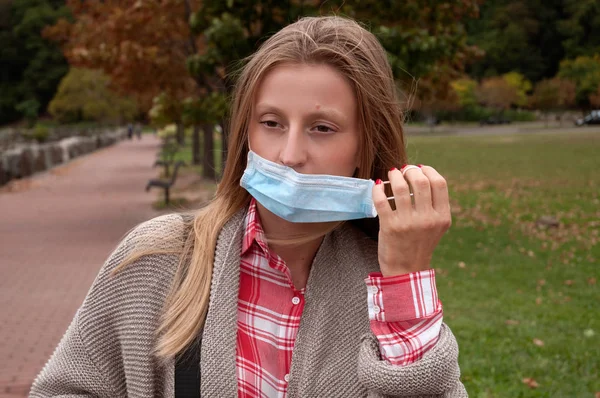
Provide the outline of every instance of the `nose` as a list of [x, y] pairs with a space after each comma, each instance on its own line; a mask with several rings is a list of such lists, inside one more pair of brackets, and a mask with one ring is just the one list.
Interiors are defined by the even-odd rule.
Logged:
[[285, 134], [282, 148], [279, 155], [279, 160], [281, 164], [296, 169], [301, 168], [306, 162], [308, 157], [307, 146], [307, 138], [300, 128], [290, 128], [288, 134]]

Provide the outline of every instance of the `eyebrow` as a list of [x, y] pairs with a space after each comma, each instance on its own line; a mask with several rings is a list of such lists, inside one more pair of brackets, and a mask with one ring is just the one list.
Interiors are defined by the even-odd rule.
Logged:
[[[347, 118], [344, 114], [340, 112], [335, 109], [321, 106], [320, 110], [315, 110], [310, 112], [309, 116], [319, 116], [323, 117], [327, 119], [332, 119], [337, 120], [341, 122], [346, 122]], [[265, 103], [260, 103], [256, 105], [256, 113], [267, 113], [271, 112], [273, 113], [280, 114], [284, 113], [276, 106], [271, 104]]]

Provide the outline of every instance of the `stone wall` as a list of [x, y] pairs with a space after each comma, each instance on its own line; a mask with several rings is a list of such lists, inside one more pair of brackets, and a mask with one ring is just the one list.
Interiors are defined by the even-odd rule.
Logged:
[[92, 152], [98, 149], [112, 145], [125, 138], [127, 133], [125, 129], [121, 129], [113, 132], [106, 132], [88, 136], [78, 136], [66, 138], [58, 141], [44, 144], [37, 144], [33, 143], [25, 144], [20, 144], [13, 148], [0, 152], [0, 187], [13, 179], [24, 178], [41, 171], [47, 170], [53, 167], [67, 162], [72, 159]]

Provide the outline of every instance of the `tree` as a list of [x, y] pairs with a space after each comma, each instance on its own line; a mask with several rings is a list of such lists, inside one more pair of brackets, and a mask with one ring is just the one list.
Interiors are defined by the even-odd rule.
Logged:
[[541, 81], [536, 84], [534, 91], [530, 100], [530, 105], [535, 108], [540, 110], [544, 113], [546, 122], [546, 128], [548, 125], [548, 114], [552, 111], [564, 111], [570, 108], [575, 104], [576, 94], [575, 83], [565, 79], [555, 78]]
[[204, 131], [202, 143], [203, 151], [202, 161], [203, 177], [209, 179], [216, 179], [214, 156], [214, 142], [213, 138], [215, 127], [225, 116], [222, 112], [226, 109], [227, 98], [223, 93], [214, 91], [208, 95], [200, 98], [188, 98], [184, 103], [183, 120], [186, 125], [194, 126], [193, 135], [193, 153], [198, 155], [193, 155], [193, 164], [200, 164], [200, 128]]
[[517, 99], [515, 105], [523, 107], [527, 105], [528, 101], [528, 94], [532, 88], [532, 83], [528, 80], [521, 74], [513, 71], [503, 75], [502, 77], [507, 83], [507, 84], [515, 89], [517, 93]]
[[[459, 110], [461, 106], [459, 100], [458, 95], [452, 90], [446, 92], [444, 96], [436, 95], [435, 94], [424, 100], [417, 100], [412, 109], [418, 110], [423, 115], [427, 117], [431, 131], [439, 119], [438, 116], [440, 112], [450, 112]], [[429, 86], [427, 91], [434, 92]]]
[[575, 58], [581, 56], [589, 56], [600, 53], [600, 37], [598, 33], [600, 30], [600, 2], [596, 1], [564, 0], [564, 12], [566, 17], [557, 24], [559, 30], [564, 37], [562, 43], [565, 53], [565, 58]]
[[467, 20], [479, 17], [479, 6], [477, 0], [443, 1], [433, 1], [421, 0], [406, 2], [386, 0], [388, 1], [344, 1], [341, 11], [361, 21], [369, 21], [371, 28], [386, 50], [394, 73], [404, 91], [409, 91], [418, 80], [417, 97], [423, 104], [446, 104], [453, 94], [451, 86], [452, 81], [462, 76], [468, 62], [472, 62], [483, 55], [478, 48], [467, 43], [465, 24]]
[[596, 92], [598, 85], [600, 85], [600, 54], [597, 54], [592, 57], [583, 56], [578, 57], [573, 60], [565, 60], [561, 62], [558, 77], [564, 78], [570, 80], [576, 84], [576, 102], [579, 107], [587, 109], [590, 105], [590, 95]]
[[511, 104], [515, 104], [519, 99], [517, 90], [512, 86], [502, 77], [491, 77], [493, 78], [484, 79], [481, 83], [477, 90], [477, 96], [480, 102], [490, 107], [498, 109], [501, 112], [509, 108]]
[[0, 76], [0, 123], [8, 123], [24, 116], [30, 120], [36, 119], [39, 113], [45, 111], [48, 104], [52, 98], [61, 79], [68, 72], [68, 65], [58, 46], [42, 37], [42, 30], [46, 25], [54, 23], [58, 18], [69, 18], [68, 8], [64, 7], [64, 2], [59, 0], [14, 0], [0, 3], [0, 58], [2, 62], [2, 72]]
[[61, 19], [53, 26], [45, 30], [46, 36], [60, 43], [67, 59], [72, 66], [100, 69], [109, 76], [114, 89], [122, 93], [134, 96], [143, 111], [148, 111], [152, 106], [153, 98], [163, 93], [180, 101], [194, 93], [197, 88], [186, 67], [186, 60], [194, 51], [196, 42], [189, 29], [187, 6], [194, 8], [199, 6], [197, 0], [190, 4], [187, 0], [167, 0], [159, 2], [144, 2], [133, 0], [112, 0], [104, 1], [94, 0], [82, 2], [78, 0], [66, 0], [75, 20]]
[[137, 114], [137, 106], [133, 100], [121, 97], [112, 91], [109, 87], [109, 78], [101, 72], [92, 70], [73, 68], [62, 80], [54, 97], [48, 107], [50, 114], [62, 123], [72, 123], [84, 121], [94, 121], [120, 123], [132, 120]]
[[599, 85], [595, 93], [590, 94], [589, 99], [591, 105], [597, 109], [600, 109], [600, 85]]
[[557, 27], [558, 22], [562, 16], [562, 0], [531, 1], [515, 0], [487, 0], [482, 4], [481, 18], [477, 20], [469, 20], [467, 26], [469, 43], [475, 44], [485, 51], [485, 57], [472, 64], [469, 70], [470, 75], [479, 79], [516, 71], [522, 74], [530, 81], [537, 81], [543, 78], [554, 76], [558, 67], [559, 62], [564, 56], [564, 50], [560, 44], [563, 38]]
[[474, 106], [478, 104], [477, 96], [477, 92], [476, 92], [478, 84], [475, 80], [465, 77], [460, 79], [456, 80], [451, 83], [451, 86], [456, 94], [460, 106], [465, 107], [469, 107]]

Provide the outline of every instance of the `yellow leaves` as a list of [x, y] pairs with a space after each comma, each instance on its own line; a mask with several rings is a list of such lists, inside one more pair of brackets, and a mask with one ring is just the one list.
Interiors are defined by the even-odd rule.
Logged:
[[513, 71], [505, 74], [502, 76], [508, 85], [514, 88], [517, 92], [517, 99], [516, 104], [520, 106], [525, 106], [527, 103], [527, 94], [532, 88], [532, 83], [521, 74]]

